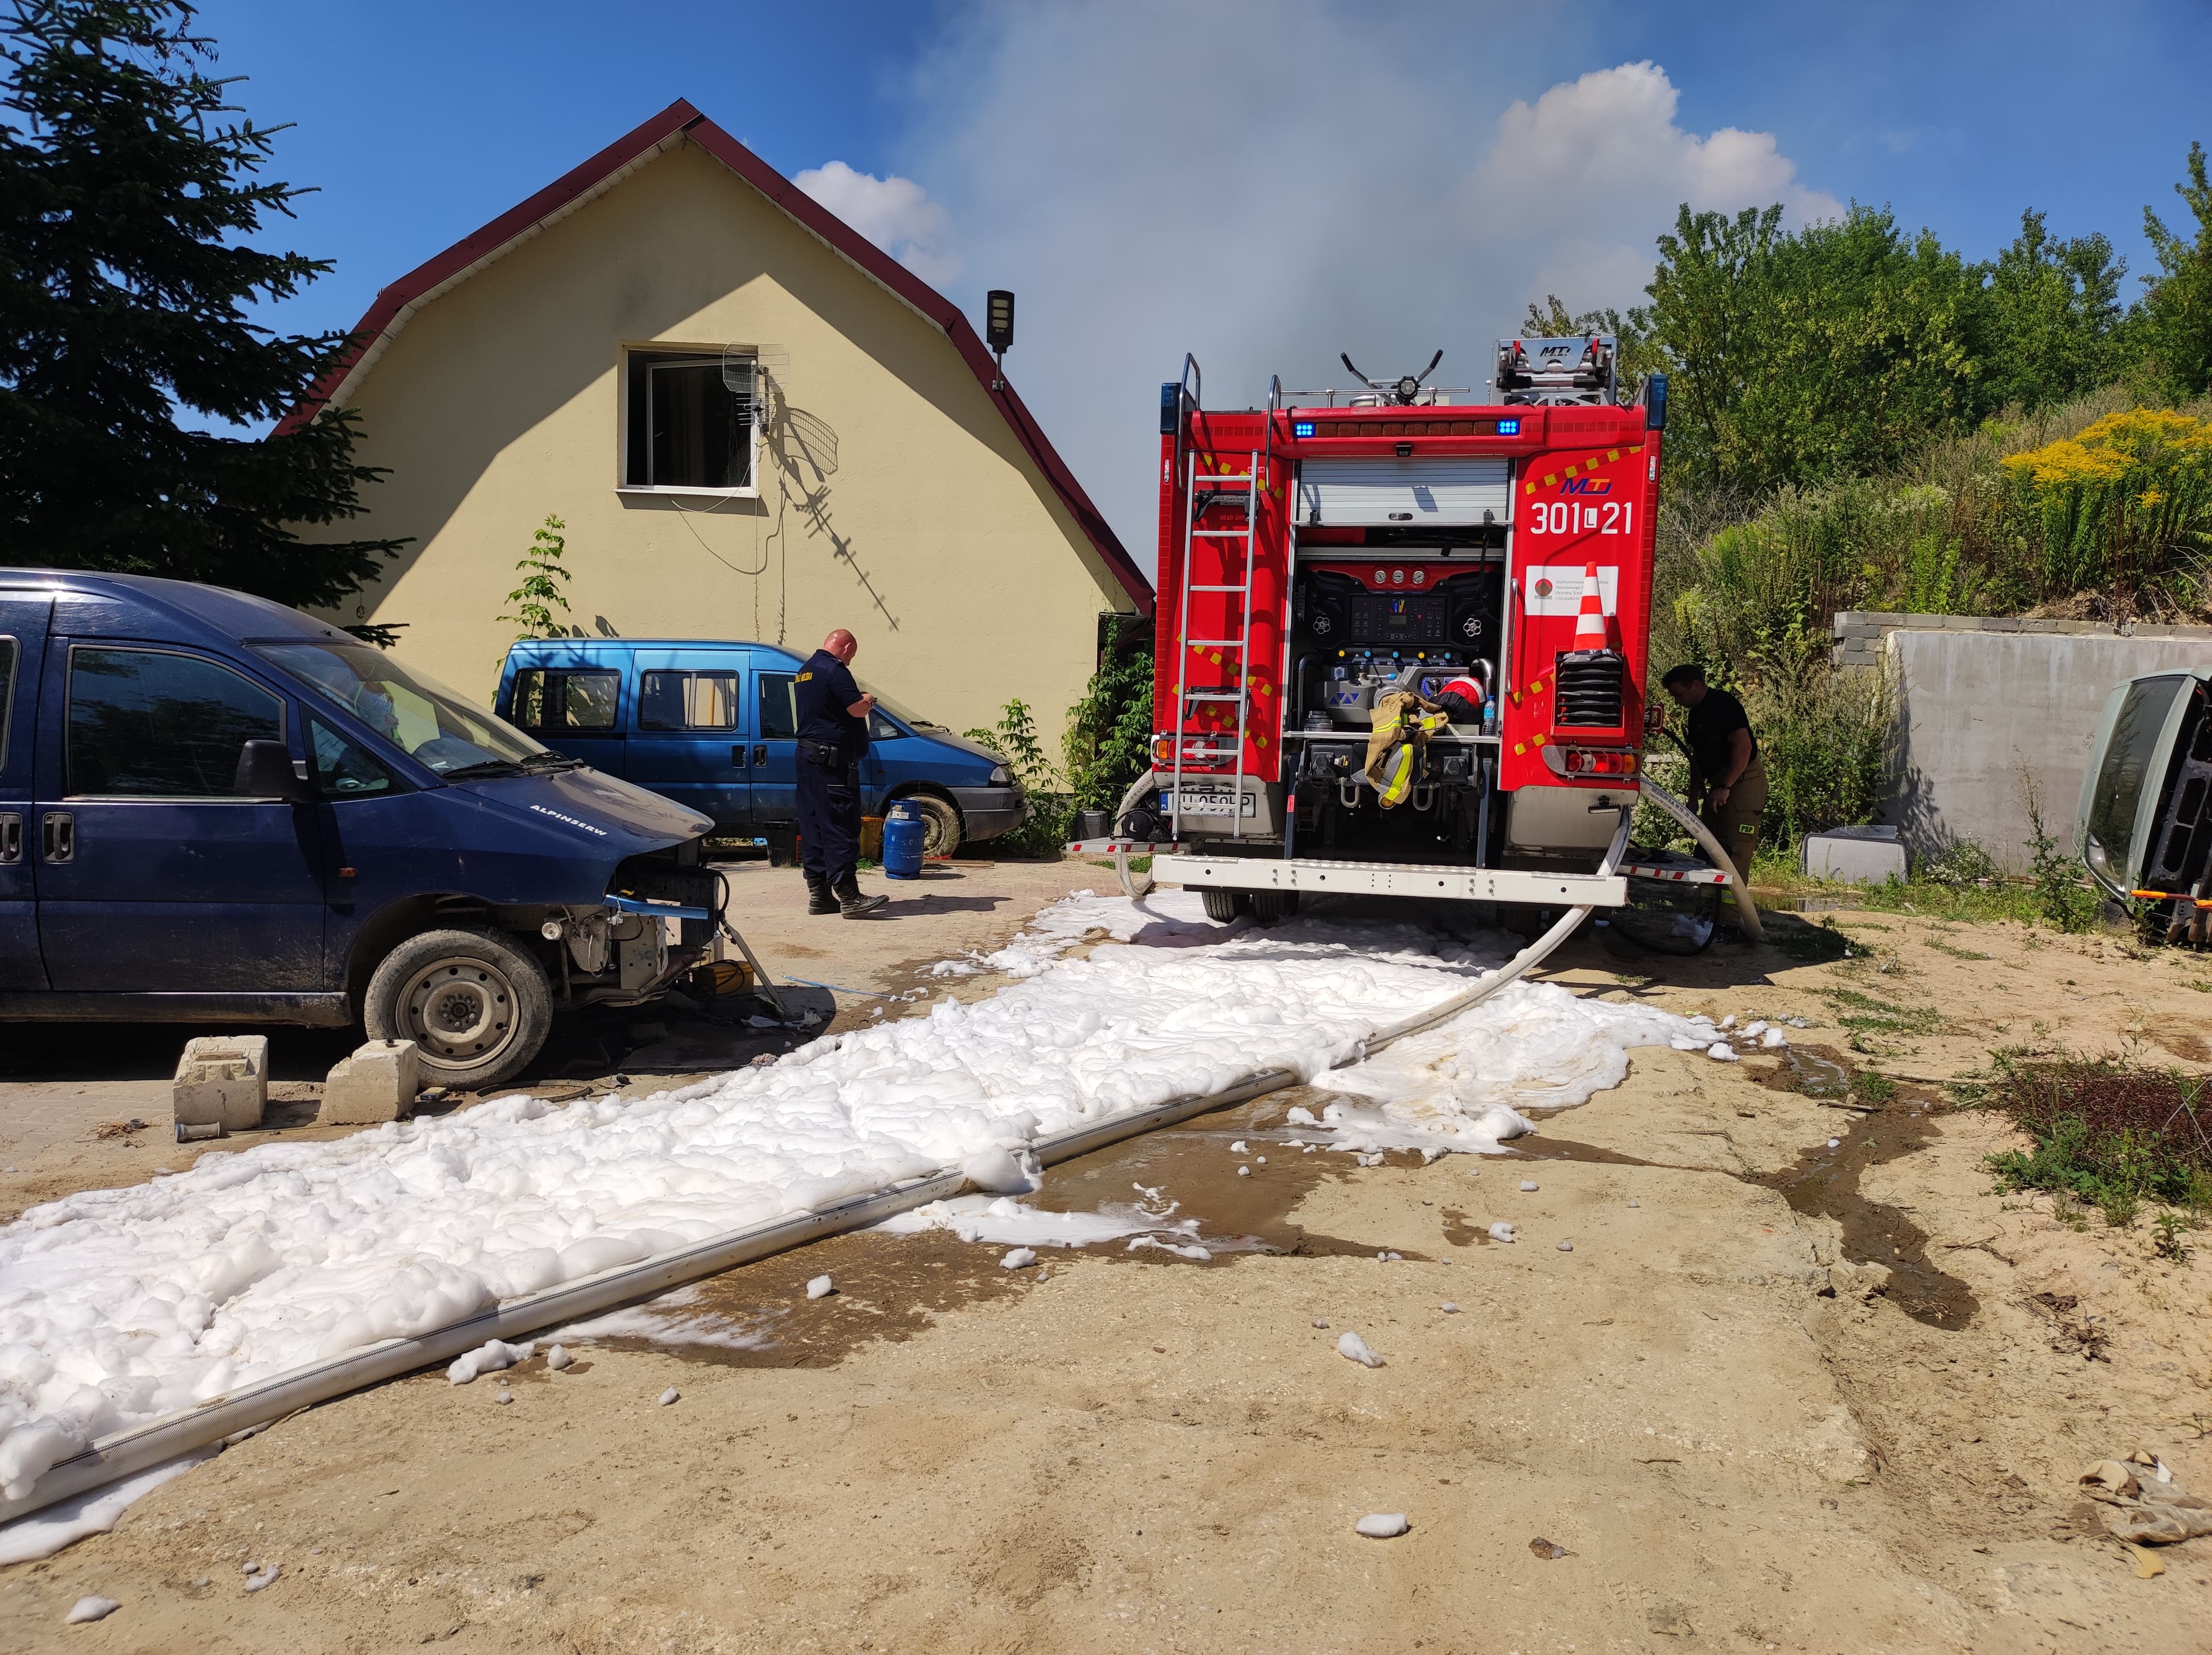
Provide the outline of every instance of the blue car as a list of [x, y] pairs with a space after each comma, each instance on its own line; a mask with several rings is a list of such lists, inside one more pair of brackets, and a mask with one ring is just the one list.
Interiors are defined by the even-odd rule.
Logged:
[[[781, 647], [759, 643], [612, 639], [551, 639], [516, 642], [503, 664], [495, 705], [508, 721], [568, 755], [712, 817], [715, 836], [787, 843], [796, 827], [796, 722], [793, 684], [804, 659]], [[914, 800], [925, 824], [924, 854], [939, 856], [1017, 828], [1028, 814], [1024, 796], [997, 755], [875, 693], [879, 705], [871, 718], [870, 753], [860, 768], [864, 811], [877, 816], [895, 799]]]
[[415, 1040], [431, 1082], [474, 1090], [507, 1080], [538, 1052], [557, 1009], [652, 1002], [695, 966], [720, 955], [717, 875], [703, 858], [708, 816], [556, 751], [376, 648], [290, 609], [234, 591], [167, 580], [61, 571], [0, 569], [0, 1020], [114, 1020], [364, 1025], [369, 1037]]

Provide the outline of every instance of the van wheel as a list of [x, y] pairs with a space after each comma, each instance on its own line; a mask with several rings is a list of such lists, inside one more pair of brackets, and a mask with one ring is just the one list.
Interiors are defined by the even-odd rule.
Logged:
[[550, 991], [544, 972], [534, 959], [500, 936], [474, 930], [448, 929], [422, 933], [402, 943], [378, 966], [368, 985], [363, 1008], [365, 1029], [370, 1039], [406, 1039], [416, 1042], [426, 1082], [479, 1092], [511, 1078], [537, 1056], [550, 1033], [552, 1014]]
[[921, 818], [924, 828], [923, 855], [927, 858], [951, 857], [963, 841], [962, 822], [957, 808], [950, 802], [931, 795], [914, 793], [899, 801], [915, 807]]

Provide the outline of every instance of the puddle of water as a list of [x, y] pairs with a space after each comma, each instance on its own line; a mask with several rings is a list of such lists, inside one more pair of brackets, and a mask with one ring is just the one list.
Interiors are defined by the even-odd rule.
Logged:
[[1936, 1328], [1954, 1331], [1968, 1326], [1980, 1306], [1968, 1285], [1929, 1263], [1926, 1251], [1928, 1235], [1899, 1207], [1869, 1200], [1859, 1190], [1864, 1171], [1912, 1154], [1942, 1135], [1927, 1113], [1915, 1112], [1902, 1089], [1887, 1108], [1855, 1118], [1832, 1149], [1825, 1142], [1801, 1153], [1794, 1167], [1751, 1180], [1778, 1191], [1796, 1212], [1832, 1217], [1841, 1225], [1843, 1255], [1850, 1261], [1881, 1263], [1893, 1272], [1887, 1297], [1914, 1320]]
[[[1860, 1193], [1860, 1180], [1866, 1169], [1913, 1154], [1942, 1135], [1929, 1113], [1930, 1099], [1899, 1086], [1886, 1108], [1844, 1118], [1833, 1149], [1825, 1140], [1801, 1152], [1793, 1166], [1771, 1173], [1756, 1174], [1648, 1161], [1546, 1133], [1515, 1143], [1510, 1153], [1519, 1157], [1716, 1173], [1778, 1191], [1797, 1213], [1834, 1219], [1841, 1228], [1841, 1253], [1850, 1263], [1881, 1263], [1893, 1272], [1887, 1297], [1916, 1322], [1949, 1331], [1968, 1327], [1980, 1306], [1966, 1283], [1936, 1267], [1926, 1255], [1927, 1234], [1899, 1207], [1870, 1200]], [[1820, 1097], [1841, 1096], [1850, 1090], [1850, 1070], [1837, 1053], [1815, 1047], [1791, 1046], [1759, 1081], [1775, 1088]]]

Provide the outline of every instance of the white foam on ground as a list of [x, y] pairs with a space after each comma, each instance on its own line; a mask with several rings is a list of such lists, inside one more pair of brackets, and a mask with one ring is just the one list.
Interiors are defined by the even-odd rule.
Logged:
[[[1164, 893], [1142, 903], [1080, 894], [1047, 909], [993, 964], [1022, 979], [993, 997], [827, 1039], [781, 1059], [641, 1099], [500, 1099], [448, 1117], [392, 1123], [342, 1139], [205, 1154], [185, 1173], [126, 1189], [85, 1191], [33, 1209], [0, 1232], [0, 1489], [21, 1499], [45, 1470], [99, 1437], [175, 1412], [234, 1387], [390, 1338], [418, 1336], [513, 1298], [902, 1180], [995, 1157], [1015, 1166], [1038, 1136], [1223, 1088], [1262, 1067], [1317, 1077], [1372, 1031], [1463, 990], [1501, 955], [1413, 923], [1298, 921], [1264, 931], [1205, 921], [1196, 893]], [[1374, 1096], [1386, 1121], [1462, 1148], [1487, 1136], [1492, 1104], [1578, 1102], [1625, 1073], [1624, 1046], [1686, 1030], [1680, 1021], [1640, 1009], [1578, 1001], [1559, 988], [1517, 984], [1469, 1015], [1336, 1078]], [[1081, 961], [1059, 957], [1098, 932], [1108, 937]]]
[[90, 1535], [112, 1531], [129, 1505], [218, 1452], [211, 1448], [186, 1454], [119, 1482], [57, 1503], [0, 1528], [0, 1567], [45, 1558]]
[[744, 1350], [769, 1349], [777, 1343], [772, 1331], [787, 1312], [773, 1309], [741, 1320], [699, 1306], [702, 1293], [696, 1284], [687, 1284], [645, 1302], [560, 1327], [550, 1336], [564, 1346], [587, 1345], [626, 1338], [669, 1346], [700, 1346]]

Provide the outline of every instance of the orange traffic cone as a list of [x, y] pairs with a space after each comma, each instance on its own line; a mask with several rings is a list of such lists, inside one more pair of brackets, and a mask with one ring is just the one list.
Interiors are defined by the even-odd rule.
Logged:
[[1586, 566], [1574, 642], [1576, 650], [1605, 650], [1610, 646], [1609, 629], [1603, 611], [1596, 564], [1593, 561]]

